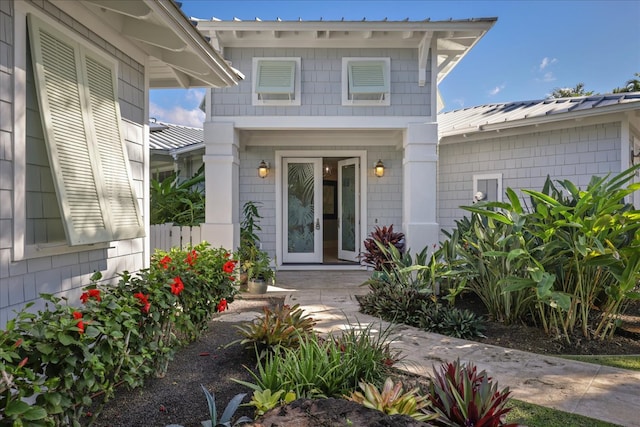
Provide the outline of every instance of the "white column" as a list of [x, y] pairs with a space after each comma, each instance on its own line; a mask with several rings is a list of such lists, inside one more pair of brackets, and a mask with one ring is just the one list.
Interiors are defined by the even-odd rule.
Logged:
[[235, 128], [233, 123], [222, 123], [204, 122], [204, 131], [205, 153], [203, 160], [205, 167], [205, 190], [206, 198], [205, 223], [201, 225], [202, 233], [202, 239], [207, 241], [214, 247], [223, 247], [230, 251], [238, 249], [240, 239], [239, 208], [239, 158], [238, 154], [239, 142], [238, 132]]
[[411, 250], [411, 254], [416, 254], [427, 246], [431, 249], [439, 240], [439, 225], [436, 220], [437, 184], [437, 152], [438, 136], [436, 123], [414, 123], [408, 125], [404, 134], [403, 146], [404, 150], [403, 169], [403, 230], [406, 240], [406, 248]]

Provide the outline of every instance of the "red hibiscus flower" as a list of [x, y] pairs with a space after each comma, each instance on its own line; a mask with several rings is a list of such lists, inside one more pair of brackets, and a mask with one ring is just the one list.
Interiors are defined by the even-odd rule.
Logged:
[[77, 324], [76, 325], [79, 330], [79, 333], [82, 334], [84, 333], [84, 324], [82, 320], [81, 320], [83, 316], [82, 313], [78, 312], [79, 311], [74, 311], [72, 315], [73, 315], [74, 319], [78, 320]]
[[180, 277], [175, 277], [172, 284], [171, 285], [171, 291], [174, 295], [178, 295], [184, 290], [184, 286], [183, 282]]
[[222, 312], [226, 310], [228, 307], [228, 305], [226, 299], [222, 299], [217, 305], [217, 310], [218, 312]]
[[87, 301], [92, 298], [96, 299], [99, 303], [101, 300], [100, 291], [97, 289], [90, 289], [89, 291], [83, 292], [80, 298], [83, 304], [86, 304]]
[[186, 262], [192, 267], [196, 260], [198, 255], [196, 251], [194, 250], [193, 250], [187, 255]]
[[223, 266], [223, 271], [226, 273], [232, 273], [235, 267], [236, 263], [236, 261], [232, 260], [231, 261], [227, 261]]
[[169, 256], [164, 256], [160, 261], [161, 266], [165, 269], [167, 269], [172, 260]]
[[150, 308], [150, 304], [148, 300], [149, 295], [144, 295], [143, 293], [139, 292], [135, 294], [134, 293], [134, 297], [138, 299], [140, 304], [142, 305], [141, 310], [144, 313], [148, 313]]

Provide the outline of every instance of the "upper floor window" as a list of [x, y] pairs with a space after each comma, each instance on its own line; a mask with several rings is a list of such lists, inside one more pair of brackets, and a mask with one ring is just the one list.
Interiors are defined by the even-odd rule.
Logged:
[[253, 67], [254, 85], [252, 105], [301, 105], [300, 98], [300, 58], [253, 58]]
[[390, 106], [390, 58], [343, 58], [342, 63], [342, 105]]

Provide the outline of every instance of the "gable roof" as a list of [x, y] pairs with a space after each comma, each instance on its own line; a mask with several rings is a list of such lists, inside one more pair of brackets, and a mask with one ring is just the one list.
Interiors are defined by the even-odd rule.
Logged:
[[152, 151], [164, 152], [170, 155], [179, 154], [201, 148], [204, 148], [203, 129], [154, 121], [152, 120], [149, 125], [150, 134], [149, 135], [149, 146]]
[[218, 49], [225, 47], [243, 47], [264, 48], [268, 47], [291, 48], [302, 47], [323, 48], [415, 48], [419, 50], [419, 59], [420, 83], [424, 85], [428, 53], [433, 48], [437, 63], [437, 83], [441, 82], [446, 76], [486, 33], [497, 22], [496, 17], [459, 20], [433, 21], [427, 19], [420, 21], [389, 21], [385, 20], [381, 21], [325, 21], [321, 19], [317, 21], [280, 21], [264, 21], [257, 18], [253, 21], [244, 21], [237, 19], [230, 21], [221, 21], [216, 18], [209, 20], [192, 18], [197, 24], [199, 30], [211, 37], [213, 45]]
[[244, 76], [229, 65], [219, 53], [213, 49], [206, 38], [196, 29], [194, 25], [183, 13], [177, 3], [172, 0], [85, 0], [77, 5], [83, 5], [103, 22], [130, 41], [150, 57], [147, 69], [149, 74], [149, 83], [152, 88], [189, 87], [223, 87], [235, 85]]
[[539, 124], [631, 110], [640, 109], [640, 92], [613, 94], [527, 101], [483, 105], [438, 114], [439, 138], [443, 138], [461, 135], [466, 136], [471, 134]]

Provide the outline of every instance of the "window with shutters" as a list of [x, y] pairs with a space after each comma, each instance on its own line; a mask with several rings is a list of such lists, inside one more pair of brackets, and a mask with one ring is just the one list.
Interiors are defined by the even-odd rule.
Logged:
[[472, 203], [475, 203], [483, 201], [495, 201], [502, 202], [502, 174], [498, 173], [499, 174], [491, 174], [473, 175], [473, 192]]
[[342, 105], [375, 106], [390, 106], [390, 58], [343, 58], [342, 63]]
[[253, 84], [252, 105], [288, 105], [297, 106], [301, 105], [300, 92], [301, 61], [300, 58], [253, 58]]
[[80, 249], [85, 245], [135, 238], [144, 236], [144, 226], [134, 188], [126, 149], [122, 135], [118, 99], [116, 61], [75, 40], [69, 32], [28, 13], [24, 29], [24, 40], [19, 47], [27, 54], [16, 59], [16, 68], [24, 60], [24, 111], [24, 130], [16, 132], [16, 138], [24, 138], [25, 147], [22, 159], [16, 159], [16, 174], [24, 172], [24, 204], [20, 206], [20, 198], [16, 191], [16, 222], [24, 217], [23, 236], [17, 235], [14, 241], [22, 236], [22, 241], [16, 247], [14, 258], [19, 259], [71, 251], [73, 246]]

